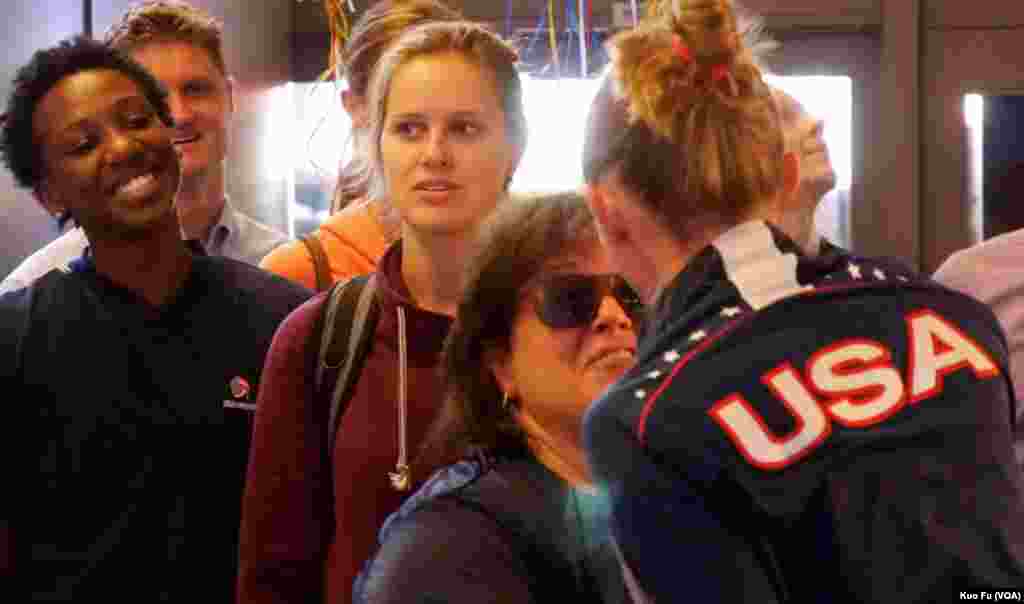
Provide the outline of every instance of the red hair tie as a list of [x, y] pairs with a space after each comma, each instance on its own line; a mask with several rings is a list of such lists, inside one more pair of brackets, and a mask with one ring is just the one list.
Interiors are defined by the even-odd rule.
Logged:
[[688, 63], [693, 60], [692, 54], [689, 48], [678, 34], [672, 35], [672, 47], [675, 54], [680, 58], [683, 63]]
[[729, 65], [724, 63], [720, 63], [712, 67], [711, 72], [711, 77], [712, 81], [716, 83], [726, 78], [729, 74]]

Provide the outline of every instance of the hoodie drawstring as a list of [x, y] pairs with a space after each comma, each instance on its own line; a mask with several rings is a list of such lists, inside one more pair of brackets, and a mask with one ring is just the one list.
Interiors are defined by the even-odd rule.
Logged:
[[396, 307], [398, 323], [399, 372], [398, 381], [398, 441], [399, 453], [394, 472], [388, 473], [393, 488], [397, 491], [406, 491], [410, 488], [411, 482], [410, 470], [407, 457], [407, 437], [406, 433], [407, 407], [406, 397], [407, 391], [407, 363], [406, 318], [404, 308], [400, 305]]

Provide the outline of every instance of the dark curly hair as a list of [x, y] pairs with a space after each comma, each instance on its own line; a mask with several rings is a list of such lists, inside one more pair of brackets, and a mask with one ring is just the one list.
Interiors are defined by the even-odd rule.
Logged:
[[[60, 81], [79, 72], [100, 69], [116, 70], [124, 74], [137, 84], [163, 123], [169, 126], [173, 124], [165, 90], [155, 78], [135, 61], [102, 43], [83, 36], [77, 36], [63, 40], [53, 47], [36, 51], [28, 62], [17, 71], [0, 128], [0, 156], [21, 187], [36, 190], [43, 177], [40, 147], [34, 139], [33, 119], [40, 100]], [[67, 219], [66, 215], [58, 218], [62, 226]]]

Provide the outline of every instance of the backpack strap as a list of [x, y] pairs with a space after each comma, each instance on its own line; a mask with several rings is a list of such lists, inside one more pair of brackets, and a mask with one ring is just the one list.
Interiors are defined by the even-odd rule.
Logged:
[[323, 320], [315, 380], [315, 390], [319, 398], [330, 392], [330, 403], [327, 427], [327, 452], [332, 451], [341, 419], [352, 396], [366, 358], [371, 349], [380, 312], [380, 307], [375, 295], [375, 275], [357, 277], [335, 284], [329, 293], [327, 302], [321, 315]]
[[322, 244], [319, 239], [312, 234], [305, 234], [298, 239], [305, 245], [310, 254], [314, 267], [316, 283], [316, 291], [321, 292], [325, 291], [331, 287], [331, 277], [328, 258]]

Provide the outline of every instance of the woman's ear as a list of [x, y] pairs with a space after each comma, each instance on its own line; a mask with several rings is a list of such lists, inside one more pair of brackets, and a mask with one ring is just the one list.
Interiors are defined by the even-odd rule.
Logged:
[[489, 350], [485, 355], [485, 365], [489, 369], [502, 392], [511, 398], [515, 398], [515, 385], [511, 363], [511, 356], [507, 351], [501, 350]]

